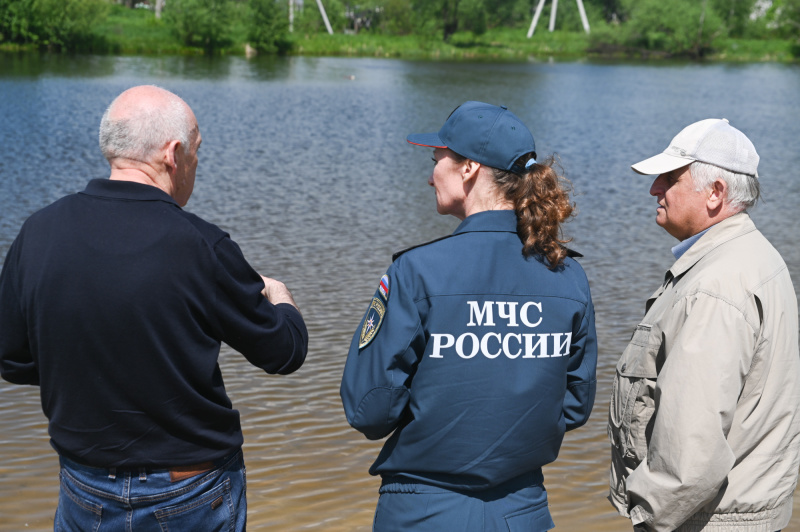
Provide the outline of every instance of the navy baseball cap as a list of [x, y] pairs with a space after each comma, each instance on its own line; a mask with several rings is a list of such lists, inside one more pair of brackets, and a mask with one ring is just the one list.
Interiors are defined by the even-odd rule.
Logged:
[[447, 148], [464, 157], [494, 168], [522, 173], [523, 169], [515, 167], [515, 163], [521, 156], [532, 152], [535, 160], [535, 144], [532, 134], [522, 121], [504, 106], [498, 106], [476, 101], [468, 101], [456, 108], [450, 115], [438, 133], [412, 134], [407, 136], [407, 141], [412, 144], [429, 147]]

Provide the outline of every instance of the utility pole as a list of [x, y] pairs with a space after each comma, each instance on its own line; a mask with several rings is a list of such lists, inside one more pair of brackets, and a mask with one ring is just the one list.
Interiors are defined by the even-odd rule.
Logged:
[[324, 7], [321, 1], [322, 0], [316, 0], [316, 2], [318, 6], [328, 32], [331, 36], [333, 34], [333, 30], [332, 29]]
[[[326, 27], [327, 32], [332, 35], [333, 31], [328, 18], [324, 7], [321, 0], [316, 0], [317, 5]], [[296, 0], [289, 0], [289, 33], [293, 32], [294, 18], [294, 12]]]
[[[535, 13], [527, 34], [527, 38], [531, 38], [534, 32], [544, 6], [546, 0], [540, 0], [535, 11]], [[587, 18], [582, 0], [576, 0], [580, 15], [583, 27], [586, 33], [590, 33], [589, 23]], [[549, 29], [550, 33], [554, 31], [555, 25], [558, 2], [558, 0], [552, 0], [552, 4], [550, 16]]]

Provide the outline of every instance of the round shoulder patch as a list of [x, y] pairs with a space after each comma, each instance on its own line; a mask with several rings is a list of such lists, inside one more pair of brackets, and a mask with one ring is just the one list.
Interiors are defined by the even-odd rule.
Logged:
[[366, 347], [376, 336], [381, 325], [386, 312], [386, 308], [383, 303], [379, 298], [375, 297], [372, 301], [370, 307], [367, 312], [362, 328], [359, 341], [359, 349]]

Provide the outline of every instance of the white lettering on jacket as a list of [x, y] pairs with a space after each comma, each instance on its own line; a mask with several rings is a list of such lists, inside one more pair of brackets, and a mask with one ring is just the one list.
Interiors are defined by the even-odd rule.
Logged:
[[[546, 358], [568, 356], [570, 352], [572, 332], [554, 333], [503, 333], [492, 331], [479, 336], [471, 331], [457, 336], [446, 333], [430, 333], [432, 348], [430, 358], [444, 358], [445, 354], [454, 351], [457, 356], [463, 359], [471, 359], [480, 354], [489, 359], [496, 359], [502, 355], [510, 359], [523, 358]], [[543, 322], [543, 311], [541, 302], [527, 302], [521, 306], [517, 312], [518, 302], [485, 301], [481, 304], [477, 301], [468, 301], [469, 315], [468, 327], [484, 326], [496, 327], [495, 317], [505, 322], [500, 324], [509, 327], [519, 327], [520, 322], [528, 328], [535, 328]]]
[[[516, 320], [517, 316], [516, 309], [518, 302], [506, 302], [484, 301], [482, 308], [477, 301], [468, 301], [470, 319], [466, 326], [495, 326], [493, 309], [493, 305], [497, 306], [497, 317], [507, 320], [507, 327], [516, 327], [519, 325]], [[542, 304], [538, 302], [527, 302], [520, 308], [519, 317], [523, 324], [528, 327], [535, 327], [542, 323]], [[530, 307], [535, 307], [538, 312], [536, 315], [539, 319], [535, 323], [530, 320], [531, 314]]]
[[510, 359], [517, 359], [525, 348], [523, 358], [544, 358], [568, 356], [570, 351], [572, 333], [551, 333], [538, 334], [526, 333], [522, 334], [508, 333], [504, 335], [494, 332], [490, 332], [480, 337], [473, 333], [464, 333], [457, 337], [453, 335], [444, 333], [432, 333], [431, 337], [433, 346], [430, 358], [444, 358], [444, 353], [454, 349], [458, 356], [464, 359], [474, 358], [479, 352], [485, 357], [491, 359], [498, 358], [501, 354]]

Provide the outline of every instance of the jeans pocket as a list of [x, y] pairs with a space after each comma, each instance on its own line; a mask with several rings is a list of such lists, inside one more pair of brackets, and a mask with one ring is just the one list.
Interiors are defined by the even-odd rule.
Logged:
[[555, 527], [550, 514], [547, 502], [545, 501], [531, 507], [520, 510], [506, 516], [505, 517], [506, 522], [509, 532], [542, 532], [550, 530]]
[[176, 531], [201, 530], [205, 532], [231, 532], [235, 530], [236, 524], [236, 510], [231, 493], [230, 479], [226, 479], [221, 484], [217, 485], [212, 489], [198, 494], [194, 497], [177, 504], [160, 508], [153, 513], [163, 532]]
[[69, 486], [68, 478], [62, 474], [58, 503], [54, 523], [54, 529], [58, 532], [74, 532], [97, 531], [100, 527], [102, 515], [102, 506], [86, 499], [80, 495]]

